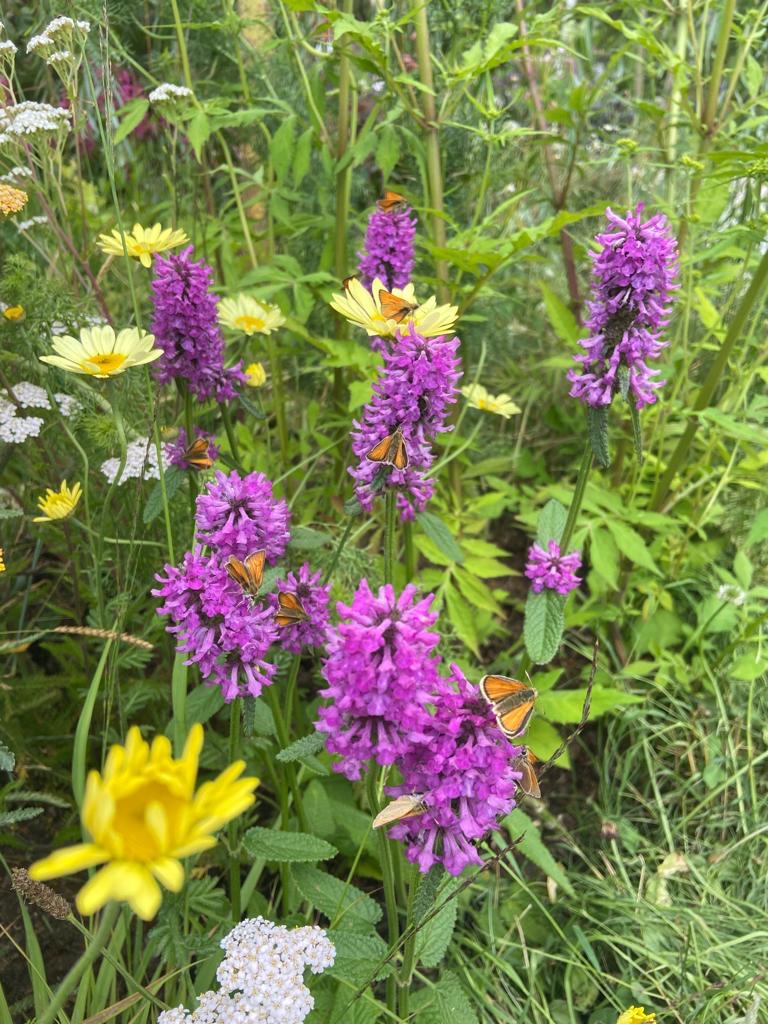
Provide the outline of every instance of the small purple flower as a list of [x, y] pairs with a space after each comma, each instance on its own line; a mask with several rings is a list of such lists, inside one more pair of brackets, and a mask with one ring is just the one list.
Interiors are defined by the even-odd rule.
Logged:
[[337, 610], [343, 621], [331, 628], [327, 648], [328, 656], [321, 671], [329, 687], [320, 693], [331, 702], [320, 708], [317, 729], [328, 734], [327, 749], [343, 758], [334, 768], [351, 779], [359, 779], [366, 762], [373, 758], [381, 765], [391, 764], [407, 750], [410, 742], [419, 738], [430, 717], [425, 706], [437, 686], [439, 657], [433, 653], [440, 637], [431, 629], [438, 615], [431, 611], [432, 594], [416, 600], [417, 589], [409, 584], [398, 598], [391, 585], [386, 584], [375, 595], [363, 578], [349, 607], [339, 602]]
[[546, 588], [565, 595], [578, 587], [582, 579], [576, 575], [581, 566], [581, 555], [577, 550], [562, 556], [559, 544], [554, 540], [550, 540], [546, 550], [534, 543], [529, 550], [528, 561], [524, 574], [532, 581], [531, 588], [534, 593], [539, 593]]
[[222, 560], [231, 554], [242, 560], [253, 551], [264, 549], [268, 563], [275, 564], [285, 551], [290, 538], [289, 530], [290, 512], [285, 501], [274, 497], [271, 481], [263, 474], [255, 471], [241, 478], [235, 470], [228, 473], [219, 470], [197, 498], [196, 519], [199, 540], [213, 547]]
[[202, 261], [196, 262], [190, 258], [193, 250], [190, 245], [180, 253], [157, 258], [152, 287], [154, 294], [154, 315], [151, 327], [158, 348], [162, 348], [163, 354], [154, 365], [153, 371], [158, 381], [184, 380], [192, 394], [199, 400], [214, 398], [219, 402], [231, 399], [236, 395], [235, 385], [246, 380], [240, 363], [228, 369], [224, 368], [224, 341], [218, 324], [217, 309], [218, 296], [209, 291], [213, 275], [213, 270]]
[[514, 806], [514, 796], [521, 773], [512, 766], [523, 750], [513, 745], [500, 730], [489, 705], [456, 665], [451, 665], [451, 679], [440, 679], [432, 700], [436, 711], [422, 727], [423, 737], [412, 743], [397, 762], [404, 781], [388, 790], [393, 796], [419, 794], [426, 809], [422, 814], [400, 821], [389, 829], [389, 836], [406, 842], [406, 857], [425, 873], [434, 863], [442, 863], [450, 874], [457, 875], [468, 865], [483, 863], [473, 843], [495, 829], [499, 817], [508, 814]]
[[206, 685], [219, 685], [227, 703], [239, 696], [259, 696], [263, 687], [271, 684], [277, 667], [265, 660], [268, 649], [278, 636], [272, 608], [267, 604], [253, 604], [227, 574], [217, 555], [203, 556], [199, 550], [186, 553], [181, 568], [165, 565], [165, 575], [155, 576], [161, 586], [151, 591], [153, 595], [165, 599], [157, 614], [169, 616], [172, 624], [165, 628], [176, 637], [177, 650], [191, 654], [186, 664], [197, 664]]
[[376, 207], [369, 219], [365, 237], [364, 250], [358, 253], [360, 275], [363, 285], [369, 289], [376, 278], [380, 279], [386, 289], [403, 288], [410, 282], [414, 264], [414, 243], [417, 218], [411, 216], [412, 211], [408, 208], [401, 210], [383, 211]]
[[[431, 443], [437, 434], [452, 429], [446, 421], [448, 406], [457, 400], [460, 360], [457, 355], [459, 338], [438, 337], [425, 339], [411, 323], [383, 352], [384, 365], [380, 376], [374, 385], [372, 401], [365, 407], [361, 420], [353, 422], [352, 449], [360, 464], [348, 470], [356, 482], [356, 494], [364, 509], [369, 512], [378, 489], [388, 486], [398, 488], [397, 502], [402, 519], [412, 519], [418, 511], [423, 511], [434, 490], [434, 481], [425, 475], [435, 459]], [[366, 454], [381, 440], [400, 426], [408, 455], [408, 466], [402, 470], [369, 460]]]
[[[275, 586], [275, 590], [294, 594], [309, 617], [307, 621], [298, 622], [278, 628], [278, 640], [283, 648], [295, 654], [299, 654], [305, 646], [324, 647], [327, 642], [329, 633], [329, 600], [330, 584], [321, 585], [321, 572], [312, 574], [308, 564], [304, 563], [297, 574], [289, 572], [284, 580], [278, 580]], [[277, 612], [278, 604], [277, 592], [268, 596], [273, 610]]]
[[[175, 440], [166, 444], [164, 450], [170, 464], [184, 470], [188, 470], [194, 467], [186, 457], [190, 443], [185, 429], [181, 428]], [[213, 435], [200, 429], [195, 429], [195, 439], [204, 438], [208, 441], [206, 453], [211, 460], [218, 459], [219, 450], [215, 443]]]
[[678, 270], [677, 247], [666, 217], [658, 213], [644, 223], [640, 220], [644, 204], [638, 204], [634, 213], [628, 212], [624, 220], [608, 208], [605, 216], [615, 230], [595, 236], [602, 249], [598, 254], [592, 253], [595, 300], [588, 303], [589, 317], [586, 322], [591, 335], [579, 342], [585, 352], [574, 357], [582, 368], [568, 371], [568, 379], [572, 384], [570, 395], [593, 407], [609, 406], [618, 391], [627, 395], [632, 392], [638, 410], [656, 401], [655, 391], [666, 382], [654, 379], [659, 371], [648, 366], [647, 359], [656, 359], [669, 342], [661, 340], [661, 331], [668, 323]]

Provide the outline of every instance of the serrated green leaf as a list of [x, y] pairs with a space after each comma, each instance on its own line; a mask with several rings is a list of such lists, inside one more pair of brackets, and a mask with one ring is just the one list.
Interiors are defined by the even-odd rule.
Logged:
[[418, 924], [434, 904], [438, 890], [445, 875], [445, 870], [441, 864], [433, 864], [427, 873], [419, 876], [419, 884], [414, 898], [413, 913], [414, 923]]
[[444, 591], [444, 598], [450, 621], [458, 639], [463, 643], [475, 654], [479, 657], [479, 638], [477, 632], [474, 613], [467, 603], [455, 589], [452, 585], [447, 585]]
[[447, 558], [454, 562], [462, 563], [464, 557], [463, 553], [446, 524], [439, 517], [432, 513], [422, 512], [417, 514], [416, 520], [425, 534]]
[[[586, 687], [572, 690], [553, 690], [539, 695], [537, 702], [537, 712], [550, 721], [559, 724], [575, 724], [581, 720], [587, 693]], [[612, 687], [594, 687], [591, 695], [589, 721], [621, 706], [642, 702], [643, 698]]]
[[631, 397], [629, 401], [630, 414], [633, 432], [633, 440], [635, 455], [640, 466], [644, 463], [644, 454], [642, 432], [640, 417], [640, 412], [637, 408], [634, 400]]
[[594, 526], [590, 533], [590, 556], [593, 569], [605, 580], [608, 585], [609, 589], [615, 590], [618, 586], [619, 574], [619, 552], [612, 535], [604, 526]]
[[146, 115], [149, 108], [149, 100], [143, 97], [138, 97], [127, 102], [120, 109], [120, 123], [114, 133], [113, 144], [117, 145], [135, 130]]
[[529, 592], [525, 607], [524, 628], [524, 638], [527, 652], [534, 664], [544, 664], [552, 660], [559, 648], [564, 628], [564, 611], [565, 597], [548, 588], [539, 593]]
[[243, 836], [243, 846], [250, 856], [280, 863], [311, 862], [330, 859], [338, 853], [337, 848], [325, 840], [303, 832], [283, 832], [257, 826], [249, 829]]
[[325, 734], [320, 732], [315, 732], [302, 737], [287, 747], [279, 751], [276, 755], [277, 760], [283, 762], [290, 762], [302, 759], [318, 752], [323, 749], [325, 742]]
[[502, 614], [502, 610], [488, 586], [461, 567], [455, 566], [453, 573], [461, 593], [468, 603], [474, 607], [486, 610], [496, 614]]
[[550, 499], [544, 506], [539, 514], [537, 522], [537, 542], [541, 547], [546, 548], [550, 540], [560, 541], [567, 518], [567, 511], [563, 505], [555, 499]]
[[10, 826], [22, 821], [33, 819], [43, 813], [43, 808], [20, 808], [12, 811], [0, 812], [0, 827]]
[[304, 551], [315, 551], [327, 546], [333, 541], [332, 536], [326, 532], [305, 526], [294, 526], [291, 531], [291, 539], [289, 543], [289, 548]]
[[444, 971], [435, 987], [421, 989], [415, 993], [412, 999], [413, 1020], [421, 1024], [478, 1024], [478, 1018], [457, 976], [452, 971]]
[[331, 920], [341, 919], [350, 927], [353, 923], [373, 925], [381, 918], [382, 911], [379, 905], [369, 896], [358, 888], [308, 864], [295, 864], [290, 869], [297, 887], [302, 896], [318, 910]]
[[214, 125], [204, 110], [198, 109], [187, 124], [185, 129], [188, 140], [199, 162], [201, 159], [203, 146], [210, 136], [214, 129]]
[[573, 313], [558, 295], [544, 283], [539, 284], [542, 294], [548, 319], [558, 337], [571, 346], [575, 345], [584, 335]]
[[631, 561], [635, 564], [644, 567], [661, 576], [660, 571], [640, 534], [620, 519], [612, 517], [606, 520], [606, 524], [615, 539], [618, 550]]
[[[425, 968], [435, 967], [441, 962], [449, 946], [455, 926], [458, 910], [458, 901], [452, 898], [442, 909], [425, 923], [417, 932], [415, 948], [417, 959]], [[438, 904], [443, 904], [461, 883], [452, 877], [439, 891], [435, 899]]]
[[[375, 971], [376, 966], [387, 956], [388, 946], [381, 937], [374, 933], [364, 934], [341, 928], [327, 930], [327, 936], [336, 949], [336, 956], [333, 966], [328, 971], [332, 976], [343, 979], [356, 987], [364, 984], [369, 981], [379, 980], [391, 974], [393, 968], [390, 962]], [[349, 1002], [349, 989], [347, 989], [347, 1002]]]
[[3, 507], [0, 510], [0, 519], [16, 518], [23, 515], [23, 509]]
[[573, 895], [573, 889], [570, 882], [561, 866], [557, 864], [542, 840], [539, 830], [531, 819], [519, 808], [515, 808], [504, 820], [505, 828], [515, 837], [522, 835], [522, 839], [516, 849], [530, 860], [557, 883], [568, 895]]
[[[148, 524], [158, 516], [163, 509], [163, 493], [159, 479], [153, 487], [148, 496], [143, 513], [143, 523]], [[169, 466], [164, 473], [167, 500], [170, 504], [185, 478], [185, 472], [176, 466]]]
[[594, 457], [597, 462], [601, 467], [606, 468], [610, 467], [610, 460], [608, 440], [608, 430], [607, 407], [603, 406], [597, 407], [587, 406], [587, 420], [588, 434]]
[[0, 740], [0, 770], [8, 772], [13, 772], [15, 765], [15, 754]]

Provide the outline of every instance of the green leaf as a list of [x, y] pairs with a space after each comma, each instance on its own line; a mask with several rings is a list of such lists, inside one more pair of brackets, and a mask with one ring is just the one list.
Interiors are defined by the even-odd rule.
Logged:
[[583, 332], [572, 312], [559, 296], [544, 283], [539, 284], [544, 301], [547, 316], [556, 334], [567, 344], [573, 346], [583, 336]]
[[447, 585], [444, 591], [444, 597], [450, 621], [458, 639], [468, 647], [479, 658], [479, 642], [474, 613], [467, 603], [452, 585]]
[[398, 131], [394, 126], [385, 124], [379, 131], [379, 139], [375, 153], [376, 162], [382, 174], [384, 181], [388, 180], [400, 157], [400, 143]]
[[610, 467], [610, 459], [608, 442], [607, 407], [603, 406], [597, 407], [587, 406], [587, 417], [588, 435], [595, 459], [601, 467], [606, 468]]
[[760, 425], [735, 418], [715, 408], [708, 408], [697, 413], [698, 417], [703, 420], [708, 421], [716, 425], [722, 433], [729, 437], [764, 447], [768, 444], [768, 430]]
[[[393, 968], [391, 963], [384, 964], [373, 977], [376, 966], [386, 957], [388, 950], [387, 945], [381, 937], [375, 934], [361, 934], [348, 929], [350, 928], [328, 929], [327, 935], [337, 951], [334, 963], [327, 973], [350, 983], [356, 988], [370, 981], [384, 978], [391, 974]], [[351, 999], [351, 993], [346, 989], [346, 1003]], [[348, 1017], [343, 1020], [347, 1024]]]
[[461, 567], [454, 567], [454, 575], [461, 593], [473, 607], [489, 611], [495, 614], [502, 614], [502, 610], [488, 586]]
[[[536, 706], [538, 713], [550, 721], [559, 724], [575, 724], [581, 721], [587, 692], [586, 687], [572, 690], [553, 690], [539, 695]], [[619, 707], [642, 702], [644, 698], [615, 688], [605, 687], [594, 687], [591, 694], [589, 719], [590, 721]]]
[[526, 649], [534, 664], [544, 664], [552, 660], [559, 648], [564, 627], [564, 611], [565, 597], [548, 589], [539, 593], [529, 592], [525, 607], [524, 628], [524, 637]]
[[201, 160], [203, 146], [210, 136], [213, 130], [213, 126], [208, 116], [203, 109], [196, 111], [186, 128], [187, 137], [198, 161]]
[[147, 98], [139, 97], [125, 103], [120, 109], [120, 123], [113, 136], [113, 144], [117, 145], [133, 132], [146, 115], [149, 108], [149, 102]]
[[613, 535], [619, 551], [631, 561], [636, 564], [648, 569], [660, 576], [660, 571], [640, 534], [622, 520], [618, 518], [613, 517], [606, 520], [606, 524]]
[[515, 808], [504, 820], [505, 827], [514, 838], [522, 834], [523, 838], [516, 849], [525, 856], [550, 877], [569, 895], [573, 895], [574, 891], [563, 869], [554, 859], [542, 840], [540, 832], [532, 820], [520, 808]]
[[734, 660], [729, 674], [731, 678], [749, 682], [753, 681], [768, 672], [768, 658], [759, 656], [757, 648], [753, 648], [740, 656]]
[[541, 547], [546, 548], [550, 540], [560, 541], [567, 518], [567, 512], [564, 506], [555, 499], [550, 499], [544, 506], [539, 514], [537, 522], [537, 542]]
[[296, 115], [289, 115], [281, 124], [273, 136], [269, 151], [272, 164], [278, 183], [282, 184], [287, 178], [288, 173], [292, 166], [294, 153], [294, 135], [297, 119]]
[[287, 747], [280, 750], [276, 755], [276, 760], [283, 762], [291, 762], [296, 761], [322, 750], [325, 744], [325, 734], [317, 731], [297, 740]]
[[305, 526], [294, 526], [291, 531], [291, 539], [289, 543], [289, 547], [295, 550], [302, 551], [316, 551], [330, 544], [333, 539], [330, 534]]
[[262, 698], [245, 697], [243, 701], [243, 716], [245, 733], [249, 736], [257, 735], [272, 737], [276, 735], [276, 728], [272, 711]]
[[617, 589], [619, 576], [619, 553], [612, 535], [605, 527], [593, 526], [590, 535], [590, 554], [593, 569], [605, 580], [611, 590]]
[[431, 908], [435, 901], [437, 892], [445, 875], [445, 870], [441, 864], [433, 864], [427, 873], [419, 876], [419, 884], [414, 898], [413, 915], [414, 923], [418, 924]]
[[13, 772], [15, 765], [15, 754], [0, 740], [0, 770], [8, 772]]
[[[153, 487], [148, 496], [143, 512], [143, 523], [147, 524], [154, 520], [163, 510], [163, 493], [159, 479]], [[176, 466], [170, 466], [165, 471], [165, 483], [167, 500], [169, 504], [178, 491], [185, 477], [185, 472]]]
[[10, 826], [22, 821], [33, 819], [43, 813], [43, 808], [39, 807], [33, 808], [20, 808], [16, 810], [5, 812], [0, 812], [0, 827]]
[[434, 513], [422, 512], [417, 514], [416, 519], [425, 534], [438, 548], [443, 554], [453, 562], [461, 563], [464, 558], [463, 552], [454, 538], [447, 525]]
[[257, 826], [249, 829], [243, 836], [243, 845], [250, 856], [280, 863], [311, 862], [330, 859], [338, 853], [336, 847], [322, 839], [306, 833], [298, 832], [283, 832]]
[[421, 989], [415, 993], [412, 1002], [413, 1014], [412, 1019], [420, 1024], [478, 1024], [478, 1018], [456, 974], [450, 971], [444, 971], [435, 987]]
[[304, 179], [310, 168], [314, 129], [308, 128], [298, 137], [293, 164], [293, 183], [295, 188], [299, 187]]
[[23, 510], [18, 508], [1, 507], [0, 510], [0, 519], [16, 518], [23, 515]]
[[376, 924], [382, 915], [381, 907], [369, 896], [359, 889], [315, 867], [305, 864], [298, 864], [291, 867], [292, 876], [301, 895], [319, 911], [331, 920], [342, 919], [348, 927], [354, 923], [370, 925]]
[[[546, 721], [539, 715], [535, 715], [528, 728], [525, 735], [525, 743], [542, 762], [548, 760], [561, 744], [562, 740], [560, 735], [553, 725]], [[570, 756], [567, 748], [554, 763], [564, 768], [570, 768]], [[541, 698], [541, 691], [539, 691], [540, 696], [537, 705]]]
[[768, 539], [768, 507], [758, 512], [751, 525], [745, 541], [743, 545], [747, 548]]
[[[417, 959], [425, 968], [435, 967], [441, 962], [447, 951], [454, 931], [458, 910], [458, 899], [451, 899], [442, 909], [425, 923], [417, 932], [415, 948]], [[437, 903], [442, 904], [461, 883], [452, 877], [440, 890], [436, 898]]]

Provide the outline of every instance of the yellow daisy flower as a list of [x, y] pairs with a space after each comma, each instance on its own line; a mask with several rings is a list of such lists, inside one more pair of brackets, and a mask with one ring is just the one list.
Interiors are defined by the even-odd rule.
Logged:
[[41, 882], [99, 865], [101, 869], [78, 892], [76, 903], [79, 913], [90, 916], [111, 900], [126, 901], [142, 920], [150, 920], [158, 911], [162, 897], [159, 883], [172, 892], [180, 891], [185, 880], [181, 859], [208, 849], [216, 844], [214, 833], [251, 806], [259, 780], [251, 777], [240, 778], [246, 763], [238, 760], [195, 792], [200, 751], [203, 745], [203, 728], [198, 722], [191, 727], [181, 758], [173, 759], [170, 741], [163, 735], [155, 737], [150, 748], [135, 725], [129, 730], [125, 746], [113, 745], [101, 773], [93, 769], [89, 774], [81, 814], [82, 823], [93, 841], [60, 849], [29, 867], [30, 878]]
[[146, 229], [137, 223], [130, 234], [123, 235], [117, 229], [113, 229], [110, 235], [100, 234], [98, 245], [100, 249], [108, 255], [119, 256], [124, 255], [123, 238], [129, 256], [139, 260], [146, 269], [152, 266], [152, 256], [188, 242], [188, 237], [183, 230], [167, 228], [163, 229], [160, 223]]
[[246, 383], [248, 387], [258, 388], [263, 386], [266, 381], [266, 372], [264, 366], [259, 362], [248, 365], [245, 369], [245, 373], [247, 378]]
[[273, 331], [285, 324], [285, 318], [278, 306], [267, 304], [263, 304], [252, 297], [244, 294], [240, 294], [235, 297], [222, 300], [218, 305], [218, 319], [223, 326], [243, 332], [249, 336], [257, 333], [268, 335]]
[[80, 329], [80, 340], [68, 335], [53, 338], [53, 346], [56, 354], [40, 357], [41, 361], [74, 373], [84, 374], [98, 378], [105, 378], [117, 375], [132, 367], [150, 362], [162, 356], [162, 350], [154, 347], [154, 336], [134, 328], [123, 329], [116, 336], [114, 329], [108, 325]]
[[77, 483], [70, 489], [64, 480], [58, 492], [50, 488], [46, 490], [46, 495], [38, 500], [38, 507], [45, 514], [33, 518], [33, 522], [48, 522], [66, 518], [74, 512], [82, 494], [81, 484]]
[[521, 409], [514, 403], [509, 395], [505, 393], [495, 396], [491, 395], [486, 388], [479, 384], [472, 384], [462, 388], [462, 393], [471, 407], [507, 418], [520, 413]]
[[21, 211], [27, 203], [28, 199], [27, 193], [21, 190], [4, 183], [0, 183], [0, 215], [4, 216], [10, 216]]
[[350, 278], [346, 284], [344, 294], [333, 294], [330, 305], [350, 322], [364, 328], [369, 336], [394, 337], [397, 330], [405, 330], [411, 321], [417, 332], [424, 337], [436, 337], [450, 332], [457, 321], [458, 306], [446, 305], [437, 306], [437, 299], [433, 296], [421, 305], [416, 305], [414, 286], [410, 283], [403, 289], [394, 288], [391, 294], [403, 299], [404, 303], [416, 307], [401, 321], [387, 319], [382, 312], [381, 292], [386, 290], [380, 279], [375, 279], [369, 292], [357, 278]]
[[18, 305], [17, 306], [7, 307], [3, 310], [3, 315], [5, 319], [13, 322], [21, 320], [25, 314], [24, 306]]
[[5, 572], [6, 570], [6, 566], [4, 562], [4, 549], [0, 547], [0, 573]]
[[655, 1024], [656, 1020], [655, 1013], [646, 1014], [643, 1008], [633, 1006], [621, 1014], [617, 1020], [617, 1024]]

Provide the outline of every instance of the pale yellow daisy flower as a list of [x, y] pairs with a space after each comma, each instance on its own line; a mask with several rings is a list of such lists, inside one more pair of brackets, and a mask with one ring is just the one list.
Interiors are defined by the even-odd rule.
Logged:
[[264, 366], [258, 361], [247, 366], [244, 371], [247, 378], [246, 382], [247, 386], [254, 388], [260, 388], [266, 383], [266, 372]]
[[382, 311], [381, 292], [386, 290], [380, 279], [375, 279], [369, 292], [356, 277], [346, 281], [344, 294], [333, 294], [330, 306], [351, 322], [365, 329], [369, 336], [394, 337], [398, 330], [405, 331], [412, 322], [416, 331], [424, 337], [435, 337], [451, 332], [457, 320], [458, 306], [438, 305], [435, 296], [431, 297], [421, 305], [417, 305], [413, 283], [402, 289], [394, 288], [391, 294], [403, 300], [403, 305], [415, 307], [400, 320], [388, 319]]
[[233, 298], [226, 298], [218, 303], [218, 319], [223, 326], [240, 331], [249, 336], [259, 333], [267, 335], [285, 324], [285, 317], [277, 306], [265, 303], [261, 303], [252, 297], [244, 294], [240, 294]]
[[101, 865], [79, 892], [75, 901], [80, 914], [91, 915], [110, 901], [127, 901], [138, 917], [149, 921], [158, 911], [162, 897], [160, 885], [173, 892], [181, 891], [185, 878], [181, 859], [208, 849], [216, 844], [214, 833], [251, 806], [259, 780], [252, 777], [240, 778], [246, 763], [238, 760], [196, 790], [199, 757], [203, 743], [203, 727], [196, 722], [189, 732], [181, 758], [173, 759], [170, 741], [163, 735], [155, 737], [150, 748], [135, 725], [129, 730], [125, 746], [113, 745], [102, 770], [89, 772], [81, 814], [82, 822], [92, 841], [60, 849], [29, 867], [32, 880], [43, 881]]
[[116, 336], [113, 328], [107, 325], [81, 329], [79, 340], [67, 334], [53, 339], [53, 346], [56, 354], [40, 357], [41, 361], [71, 372], [101, 378], [113, 377], [132, 367], [150, 362], [162, 356], [162, 350], [154, 348], [154, 336], [134, 328], [123, 329]]
[[167, 228], [163, 229], [160, 223], [156, 223], [152, 228], [145, 228], [137, 223], [130, 234], [123, 235], [116, 229], [112, 230], [111, 235], [100, 234], [98, 245], [100, 249], [108, 255], [117, 256], [124, 255], [123, 238], [129, 256], [138, 259], [145, 268], [150, 268], [152, 264], [152, 256], [188, 242], [188, 237], [183, 230]]
[[473, 408], [508, 418], [514, 415], [520, 414], [521, 410], [506, 392], [496, 396], [490, 394], [485, 387], [479, 384], [471, 384], [461, 389], [463, 395], [467, 400], [469, 405]]
[[48, 488], [45, 496], [38, 499], [38, 507], [45, 514], [33, 518], [33, 522], [48, 522], [67, 518], [73, 513], [82, 495], [82, 487], [78, 482], [70, 489], [64, 480], [58, 492]]

